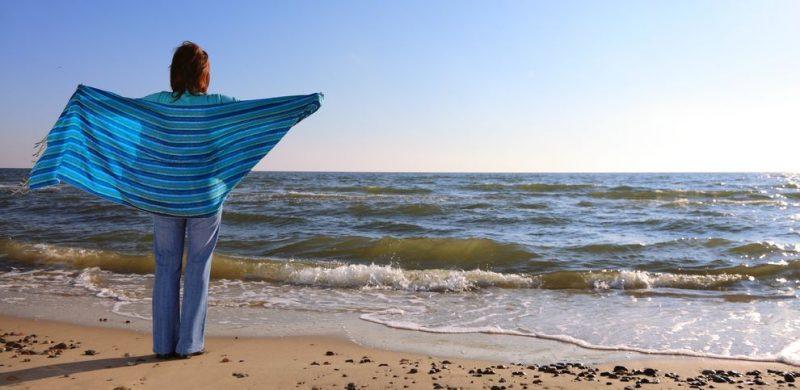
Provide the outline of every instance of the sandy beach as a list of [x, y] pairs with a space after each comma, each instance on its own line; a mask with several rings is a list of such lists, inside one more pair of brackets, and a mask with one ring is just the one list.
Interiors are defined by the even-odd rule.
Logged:
[[555, 389], [616, 388], [795, 388], [795, 376], [800, 383], [800, 368], [785, 365], [711, 359], [681, 358], [617, 362], [594, 366], [573, 362], [560, 365], [519, 365], [512, 362], [494, 362], [396, 352], [362, 347], [346, 340], [332, 337], [302, 336], [268, 338], [212, 337], [207, 340], [206, 354], [185, 360], [159, 360], [152, 356], [150, 335], [120, 328], [119, 319], [98, 320], [98, 325], [91, 327], [51, 321], [0, 316], [0, 331], [5, 347], [0, 356], [1, 385], [14, 388], [109, 389], [158, 388], [232, 388], [305, 389], [380, 388], [437, 389], [441, 388], [510, 389], [544, 388]]

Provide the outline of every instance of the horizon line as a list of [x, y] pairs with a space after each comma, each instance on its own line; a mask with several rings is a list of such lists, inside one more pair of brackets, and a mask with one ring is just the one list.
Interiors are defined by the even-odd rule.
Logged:
[[[250, 172], [294, 173], [338, 173], [361, 174], [372, 174], [376, 173], [391, 174], [800, 174], [800, 171], [388, 171], [378, 170], [370, 171], [348, 170], [258, 170], [254, 169]], [[0, 167], [0, 169], [12, 169], [29, 170], [33, 168], [19, 167]]]

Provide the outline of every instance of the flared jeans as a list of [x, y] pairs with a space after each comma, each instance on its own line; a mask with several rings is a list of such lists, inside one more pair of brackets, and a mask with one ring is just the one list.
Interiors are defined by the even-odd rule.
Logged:
[[[201, 218], [185, 218], [154, 215], [154, 235], [155, 277], [152, 298], [153, 351], [158, 354], [179, 354], [186, 355], [204, 350], [204, 337], [212, 254], [217, 243], [222, 211], [213, 216]], [[181, 303], [180, 286], [183, 262], [184, 246], [186, 254], [185, 273], [183, 279], [183, 297]]]

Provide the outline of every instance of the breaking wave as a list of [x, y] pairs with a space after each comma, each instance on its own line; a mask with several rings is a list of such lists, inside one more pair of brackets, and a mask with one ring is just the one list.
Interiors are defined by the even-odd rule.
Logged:
[[594, 187], [594, 185], [588, 184], [571, 184], [549, 183], [536, 183], [514, 184], [486, 183], [465, 185], [463, 188], [467, 190], [489, 192], [493, 192], [511, 190], [529, 192], [560, 192], [579, 191], [589, 189]]
[[[640, 270], [571, 270], [537, 273], [509, 273], [478, 269], [456, 269], [434, 268], [411, 269], [389, 264], [349, 264], [337, 261], [304, 261], [259, 257], [239, 257], [216, 253], [212, 270], [212, 279], [255, 280], [284, 284], [331, 288], [404, 290], [411, 291], [436, 291], [459, 292], [487, 288], [512, 288], [567, 289], [593, 291], [602, 290], [632, 290], [662, 288], [697, 290], [721, 290], [740, 282], [760, 279], [773, 280], [782, 276], [796, 277], [800, 269], [800, 260], [786, 261], [779, 263], [700, 270], [676, 270], [668, 272], [656, 272]], [[29, 266], [44, 267], [63, 266], [75, 269], [96, 268], [113, 272], [146, 274], [154, 272], [154, 261], [151, 255], [124, 254], [119, 252], [65, 247], [43, 244], [28, 244], [6, 239], [0, 241], [0, 255], [11, 262], [23, 263]], [[456, 249], [447, 247], [448, 242], [435, 242], [430, 244], [439, 254], [446, 255]]]
[[770, 196], [757, 191], [735, 190], [689, 190], [659, 189], [643, 188], [624, 186], [617, 186], [604, 191], [591, 192], [589, 196], [596, 198], [607, 199], [636, 200], [661, 200], [672, 201], [682, 199], [706, 199], [711, 200], [718, 199], [744, 201], [768, 201], [774, 199]]

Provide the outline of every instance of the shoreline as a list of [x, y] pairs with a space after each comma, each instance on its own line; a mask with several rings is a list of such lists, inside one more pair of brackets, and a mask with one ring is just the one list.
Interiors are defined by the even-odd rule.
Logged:
[[[601, 364], [620, 361], [643, 361], [686, 358], [713, 361], [775, 364], [798, 367], [793, 360], [717, 355], [687, 351], [653, 351], [623, 346], [596, 346], [576, 339], [517, 331], [489, 329], [477, 329], [466, 332], [454, 332], [422, 327], [409, 327], [402, 323], [371, 321], [368, 314], [347, 311], [343, 312], [310, 311], [272, 308], [229, 307], [210, 305], [206, 330], [207, 337], [271, 338], [301, 336], [337, 338], [369, 348], [426, 355], [435, 354], [440, 356], [485, 361], [498, 361], [536, 364], [577, 361], [589, 364]], [[15, 318], [58, 322], [92, 328], [99, 326], [150, 334], [150, 318], [128, 312], [130, 303], [136, 305], [135, 311], [149, 311], [148, 302], [130, 302], [123, 299], [109, 299], [101, 294], [84, 296], [65, 296], [17, 292], [0, 300], [0, 315]], [[64, 313], [62, 308], [65, 303], [74, 309]], [[110, 318], [110, 322], [98, 323], [98, 318]]]
[[[169, 386], [176, 388], [317, 388], [373, 388], [504, 388], [551, 388], [572, 389], [595, 388], [635, 388], [637, 383], [644, 388], [686, 388], [703, 383], [702, 388], [735, 388], [744, 387], [767, 388], [795, 388], [794, 377], [800, 384], [800, 368], [779, 363], [766, 363], [685, 357], [620, 360], [593, 365], [578, 361], [567, 364], [516, 364], [512, 362], [483, 360], [395, 351], [359, 345], [342, 337], [330, 336], [245, 337], [241, 336], [213, 336], [207, 338], [206, 354], [186, 360], [157, 360], [152, 356], [150, 334], [118, 328], [112, 319], [95, 326], [79, 325], [49, 320], [21, 318], [0, 314], [0, 330], [7, 350], [0, 353], [0, 385], [18, 388], [97, 388], [124, 389]], [[757, 370], [761, 375], [749, 375]]]

